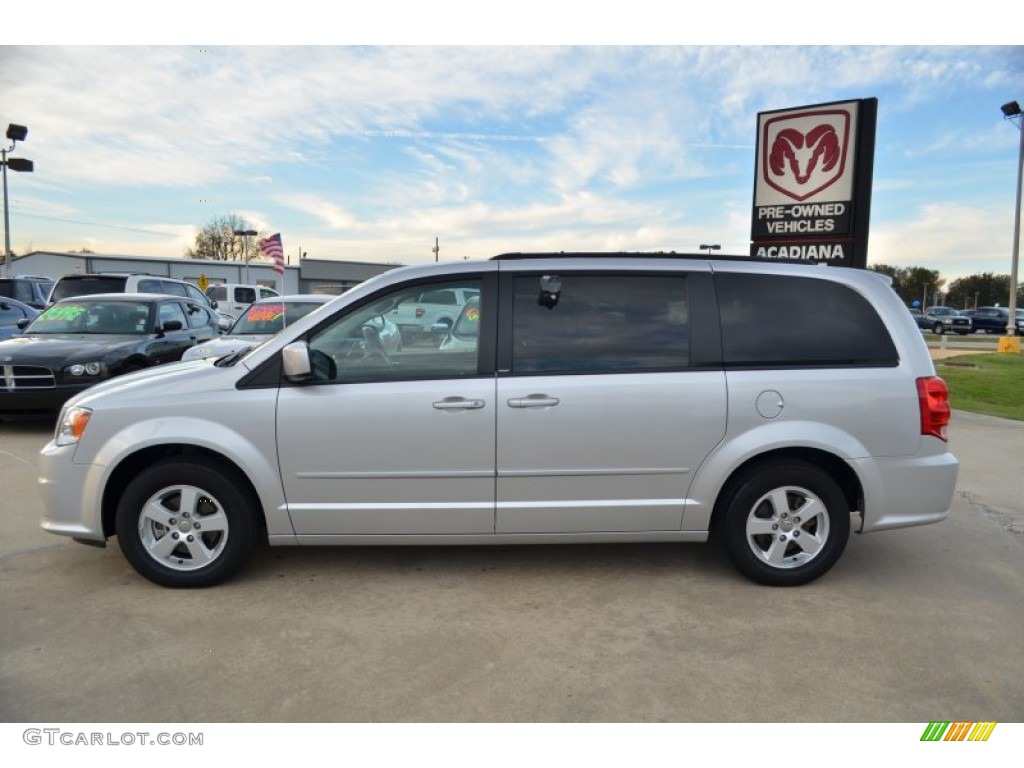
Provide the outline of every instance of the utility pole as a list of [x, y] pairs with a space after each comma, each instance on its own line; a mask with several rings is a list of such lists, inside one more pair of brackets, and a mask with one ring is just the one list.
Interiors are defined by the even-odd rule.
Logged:
[[439, 261], [439, 242], [437, 237], [435, 237], [435, 245], [432, 251], [435, 256], [435, 262]]

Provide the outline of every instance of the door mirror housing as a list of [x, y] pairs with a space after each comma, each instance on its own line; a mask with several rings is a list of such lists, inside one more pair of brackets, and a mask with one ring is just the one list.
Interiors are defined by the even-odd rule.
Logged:
[[296, 341], [289, 344], [282, 349], [282, 362], [283, 376], [290, 381], [301, 381], [309, 379], [312, 374], [312, 365], [309, 347], [305, 341]]

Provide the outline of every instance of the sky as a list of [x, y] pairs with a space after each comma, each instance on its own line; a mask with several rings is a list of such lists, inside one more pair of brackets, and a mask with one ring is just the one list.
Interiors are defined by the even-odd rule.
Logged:
[[[222, 43], [185, 42], [196, 34], [183, 20], [167, 20], [165, 36], [152, 33], [164, 20], [120, 31], [96, 22], [78, 33], [74, 17], [26, 44], [0, 39], [0, 124], [24, 124], [30, 131], [10, 156], [32, 159], [35, 173], [8, 174], [11, 251], [89, 249], [97, 253], [179, 258], [193, 244], [199, 227], [232, 213], [263, 234], [280, 232], [286, 256], [409, 264], [442, 259], [484, 258], [507, 251], [697, 251], [700, 244], [719, 243], [723, 254], [749, 253], [758, 112], [861, 98], [879, 99], [868, 265], [925, 266], [950, 279], [980, 272], [1010, 273], [1019, 136], [1015, 122], [1004, 120], [999, 105], [1024, 98], [1024, 47], [957, 35], [956, 24], [902, 45], [890, 40], [845, 46], [835, 30], [818, 34], [740, 34], [704, 47], [652, 24], [620, 31], [613, 18], [595, 34], [560, 34], [536, 22], [528, 33], [521, 18], [509, 35], [473, 33], [427, 34], [445, 26], [435, 19], [420, 31], [414, 18], [388, 29], [383, 11], [375, 27], [333, 40], [309, 28], [263, 16], [262, 31]], [[808, 36], [828, 44], [800, 44]], [[658, 9], [642, 0], [632, 8]]]

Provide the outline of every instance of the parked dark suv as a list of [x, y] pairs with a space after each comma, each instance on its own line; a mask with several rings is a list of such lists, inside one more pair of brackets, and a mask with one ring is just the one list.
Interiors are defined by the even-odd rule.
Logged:
[[36, 309], [44, 309], [47, 305], [47, 299], [54, 282], [52, 278], [36, 276], [16, 276], [12, 278], [0, 278], [0, 297], [5, 297], [15, 299]]

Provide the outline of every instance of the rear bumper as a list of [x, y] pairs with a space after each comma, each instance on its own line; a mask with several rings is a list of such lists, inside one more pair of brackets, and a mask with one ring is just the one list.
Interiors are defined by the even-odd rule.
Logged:
[[883, 458], [854, 462], [864, 485], [865, 506], [860, 533], [916, 526], [938, 522], [946, 518], [952, 504], [960, 462], [952, 454], [947, 452], [931, 456]]

